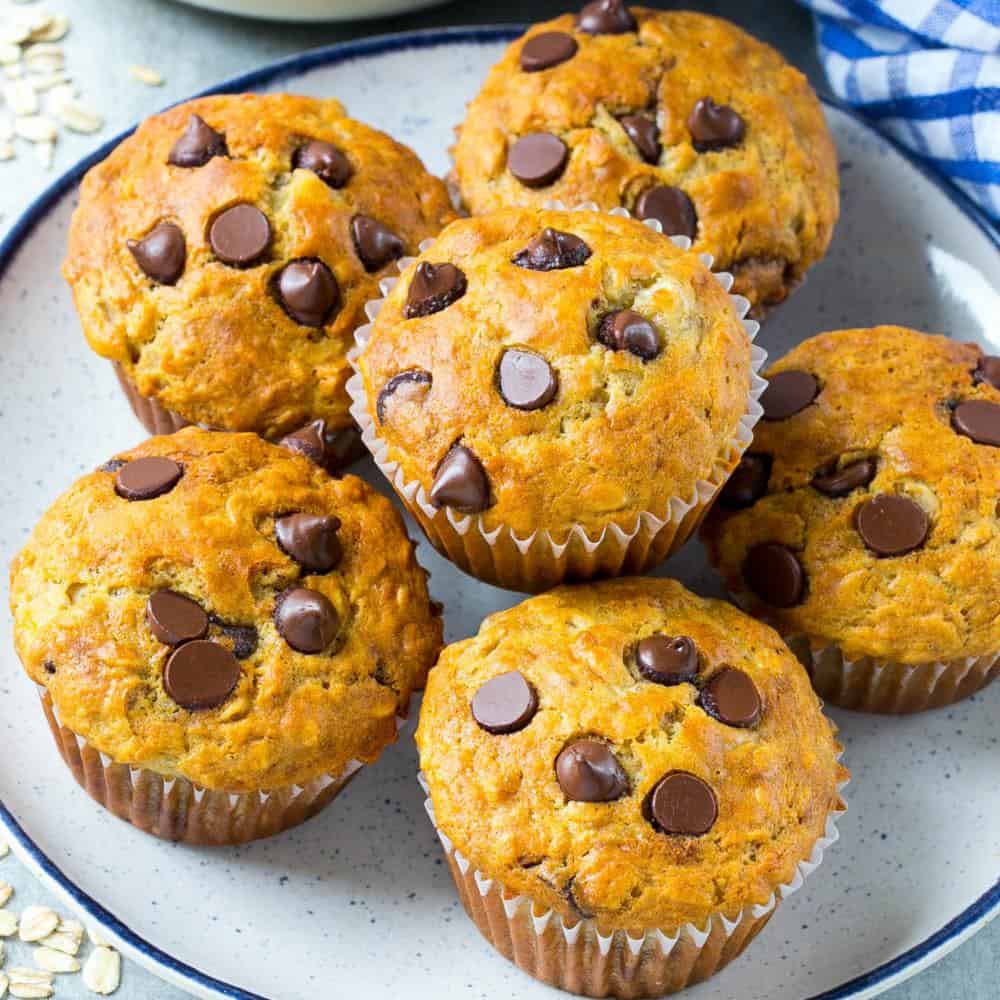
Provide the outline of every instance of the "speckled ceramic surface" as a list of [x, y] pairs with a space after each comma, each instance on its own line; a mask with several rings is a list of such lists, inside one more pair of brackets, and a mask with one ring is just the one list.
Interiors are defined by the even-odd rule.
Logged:
[[[493, 953], [461, 911], [416, 782], [412, 727], [317, 820], [274, 840], [223, 852], [168, 845], [142, 835], [94, 806], [63, 768], [44, 724], [35, 692], [15, 661], [6, 611], [0, 644], [0, 823], [19, 854], [72, 904], [105, 923], [130, 955], [198, 995], [285, 998], [405, 994], [408, 998], [555, 997]], [[1000, 905], [1000, 798], [996, 793], [1000, 684], [951, 709], [911, 718], [881, 719], [836, 712], [855, 778], [848, 790], [851, 808], [823, 865], [780, 911], [748, 953], [720, 976], [686, 994], [697, 1000], [788, 1000], [870, 996], [928, 963], [988, 919]], [[829, 108], [843, 169], [844, 214], [829, 258], [765, 327], [758, 341], [774, 356], [819, 330], [892, 321], [988, 343], [998, 335], [1000, 252], [976, 222], [896, 152], [848, 114]], [[0, 481], [0, 555], [5, 565], [45, 506], [75, 477], [141, 437], [109, 367], [87, 351], [59, 272], [73, 191], [47, 209], [21, 243], [0, 281], [0, 448], [6, 472]], [[433, 170], [445, 171], [451, 130], [500, 47], [494, 32], [364, 42], [351, 50], [316, 55], [240, 86], [337, 95], [359, 116], [413, 145]], [[449, 640], [473, 633], [484, 615], [519, 600], [455, 572], [424, 545], [419, 551], [433, 575], [432, 590], [446, 605]], [[694, 543], [663, 568], [703, 593], [717, 593], [718, 585]]]

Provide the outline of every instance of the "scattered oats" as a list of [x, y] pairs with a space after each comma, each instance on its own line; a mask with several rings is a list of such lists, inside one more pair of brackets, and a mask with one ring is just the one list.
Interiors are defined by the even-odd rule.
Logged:
[[73, 91], [73, 96], [77, 95], [77, 89], [68, 76], [62, 72], [57, 72], [49, 74], [33, 74], [27, 79], [36, 92], [41, 92], [64, 86]]
[[77, 96], [77, 88], [71, 83], [61, 83], [52, 87], [48, 92], [48, 101], [51, 108], [57, 111], [60, 106], [74, 100]]
[[55, 125], [48, 119], [39, 115], [28, 116], [15, 118], [14, 127], [16, 135], [31, 142], [38, 143], [53, 143], [57, 137], [57, 130]]
[[[13, 887], [0, 879], [0, 907], [4, 907], [14, 893]], [[2, 131], [2, 122], [0, 122], [0, 131]], [[0, 139], [2, 139], [2, 135], [0, 135]]]
[[56, 42], [65, 36], [69, 29], [69, 19], [62, 15], [50, 15], [46, 26], [35, 28], [30, 35], [30, 40], [34, 42]]
[[0, 141], [0, 162], [1, 162], [13, 159], [15, 155], [13, 146], [8, 142]]
[[113, 944], [103, 933], [102, 929], [93, 925], [87, 926], [87, 935], [91, 943], [96, 947], [113, 948]]
[[49, 972], [22, 967], [14, 967], [9, 970], [9, 991], [11, 996], [23, 1000], [43, 1000], [53, 995], [53, 976]]
[[159, 72], [152, 68], [142, 65], [134, 64], [129, 66], [128, 72], [132, 77], [149, 86], [159, 86], [163, 84], [164, 78]]
[[4, 76], [8, 79], [21, 79], [24, 75], [24, 67], [19, 63], [15, 64], [11, 64], [3, 66]]
[[0, 44], [0, 63], [5, 65], [19, 63], [21, 56], [21, 51], [19, 46], [11, 43], [4, 42]]
[[15, 115], [35, 115], [39, 109], [38, 97], [31, 85], [24, 79], [15, 79], [5, 85], [3, 89], [4, 97], [9, 108]]
[[116, 991], [120, 983], [121, 964], [120, 955], [108, 947], [96, 947], [88, 958], [83, 970], [83, 980], [88, 989], [99, 995], [107, 995]]
[[24, 53], [24, 63], [29, 73], [47, 74], [57, 72], [63, 69], [65, 64], [65, 56], [60, 46], [48, 44], [38, 44], [26, 49]]
[[6, 857], [9, 851], [8, 844], [4, 841], [0, 839], [0, 860]]
[[37, 159], [43, 168], [47, 170], [51, 169], [54, 161], [55, 151], [55, 143], [50, 141], [35, 143], [33, 148]]
[[0, 24], [0, 43], [18, 45], [27, 41], [33, 29], [29, 23], [19, 18], [5, 18]]
[[0, 909], [0, 938], [5, 938], [10, 937], [17, 933], [18, 927], [18, 919], [16, 914], [6, 909]]
[[[0, 968], [2, 968], [6, 958], [6, 945], [4, 940], [0, 939]], [[2, 991], [0, 991], [0, 996], [2, 996]]]
[[80, 133], [89, 134], [99, 131], [103, 126], [103, 117], [81, 103], [73, 99], [59, 101], [55, 105], [55, 112], [65, 126], [71, 130]]
[[9, 983], [8, 978], [4, 973], [0, 972], [0, 1000], [2, 1000], [5, 995], [7, 991], [8, 983]]
[[58, 927], [59, 918], [55, 911], [47, 907], [36, 905], [27, 907], [21, 914], [19, 936], [21, 941], [30, 943], [39, 941], [53, 932]]
[[59, 951], [70, 956], [75, 956], [78, 952], [82, 941], [84, 930], [82, 924], [73, 920], [62, 920], [55, 931], [40, 942], [42, 946]]
[[43, 946], [35, 949], [33, 953], [33, 960], [40, 969], [56, 974], [75, 973], [80, 971], [81, 967], [79, 962], [72, 956], [57, 950]]

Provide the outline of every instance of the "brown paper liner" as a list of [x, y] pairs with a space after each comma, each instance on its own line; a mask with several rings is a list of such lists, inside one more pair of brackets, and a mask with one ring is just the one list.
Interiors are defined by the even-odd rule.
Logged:
[[363, 766], [355, 760], [338, 776], [323, 775], [303, 786], [294, 785], [267, 792], [234, 794], [204, 789], [181, 777], [170, 779], [148, 769], [115, 763], [87, 743], [82, 737], [61, 724], [49, 693], [40, 689], [42, 707], [61, 756], [79, 784], [94, 800], [131, 825], [162, 839], [196, 845], [222, 846], [234, 845], [275, 835], [307, 820], [331, 802]]
[[136, 417], [150, 435], [164, 435], [173, 433], [191, 423], [179, 415], [164, 408], [154, 398], [142, 396], [135, 385], [127, 376], [118, 362], [111, 362], [119, 383]]

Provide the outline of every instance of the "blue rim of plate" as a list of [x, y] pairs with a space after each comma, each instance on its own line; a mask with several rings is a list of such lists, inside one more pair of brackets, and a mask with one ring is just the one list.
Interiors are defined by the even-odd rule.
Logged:
[[[498, 25], [475, 27], [440, 28], [376, 36], [328, 46], [276, 61], [249, 73], [232, 78], [195, 96], [246, 91], [322, 66], [332, 65], [356, 58], [402, 50], [460, 43], [484, 44], [511, 41], [523, 33], [524, 25]], [[0, 821], [18, 850], [45, 879], [73, 901], [79, 909], [145, 959], [147, 967], [173, 983], [184, 983], [232, 1000], [269, 1000], [262, 996], [221, 981], [173, 957], [141, 937], [70, 880], [37, 845], [0, 800]], [[850, 1000], [873, 995], [896, 984], [944, 955], [982, 925], [1000, 913], [1000, 879], [992, 888], [927, 939], [890, 961], [808, 1000]], [[1, 279], [22, 243], [55, 203], [76, 186], [89, 168], [104, 159], [134, 129], [130, 129], [108, 141], [63, 174], [32, 202], [0, 244], [0, 275]], [[824, 96], [822, 102], [849, 116], [909, 162], [924, 177], [935, 185], [987, 238], [1000, 252], [1000, 235], [967, 195], [942, 180], [891, 138], [879, 132], [852, 108], [840, 101]]]

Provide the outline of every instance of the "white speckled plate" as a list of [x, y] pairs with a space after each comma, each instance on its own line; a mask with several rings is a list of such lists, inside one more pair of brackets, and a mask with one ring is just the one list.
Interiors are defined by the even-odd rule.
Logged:
[[[24, 861], [139, 962], [198, 995], [212, 997], [396, 996], [415, 998], [554, 997], [488, 948], [460, 908], [422, 804], [410, 731], [318, 818], [285, 836], [233, 850], [202, 850], [160, 843], [96, 808], [64, 770], [9, 640], [9, 619], [0, 646], [0, 825]], [[1000, 909], [1000, 798], [997, 794], [999, 685], [957, 707], [906, 720], [837, 713], [854, 779], [839, 842], [803, 890], [787, 902], [744, 958], [688, 995], [697, 1000], [870, 997], [937, 959]], [[942, 188], [850, 114], [831, 105], [827, 110], [843, 162], [844, 214], [829, 258], [765, 328], [759, 340], [774, 356], [819, 330], [892, 321], [987, 343], [1000, 313], [1000, 254], [996, 240], [965, 202]], [[5, 565], [47, 504], [75, 477], [141, 437], [107, 365], [87, 351], [59, 272], [67, 226], [83, 164], [52, 187], [0, 247], [0, 449], [7, 472], [0, 482], [0, 556]], [[511, 31], [478, 29], [375, 39], [318, 52], [260, 71], [224, 89], [284, 89], [343, 98], [351, 112], [413, 145], [433, 170], [444, 172], [452, 127]], [[446, 601], [449, 640], [473, 633], [484, 615], [518, 599], [460, 575], [423, 545], [435, 595]], [[695, 544], [666, 567], [703, 594], [718, 589]]]

